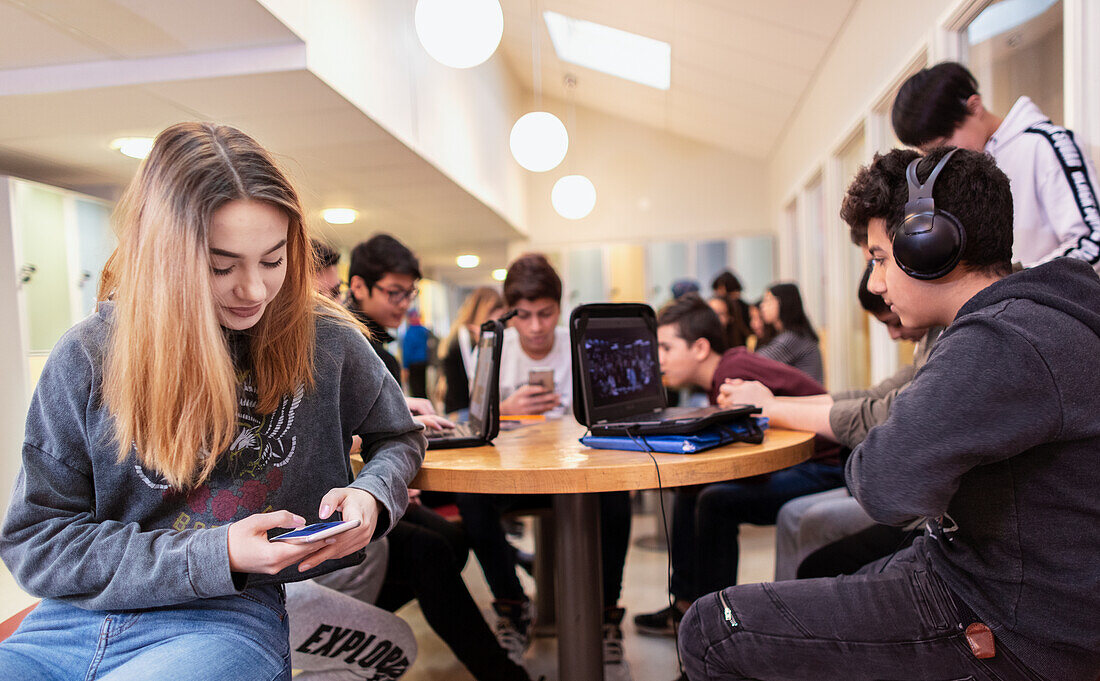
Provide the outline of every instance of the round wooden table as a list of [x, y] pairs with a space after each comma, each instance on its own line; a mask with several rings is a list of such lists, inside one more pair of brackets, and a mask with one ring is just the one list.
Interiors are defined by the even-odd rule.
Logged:
[[742, 478], [778, 470], [807, 460], [813, 452], [813, 433], [775, 429], [768, 430], [761, 445], [734, 444], [691, 455], [655, 454], [657, 468], [648, 453], [591, 449], [578, 442], [586, 429], [569, 417], [500, 433], [493, 446], [459, 449], [429, 450], [423, 466], [409, 487], [439, 491], [502, 494], [554, 494], [556, 604], [558, 628], [559, 680], [600, 681], [603, 677], [602, 652], [602, 607], [599, 535], [599, 503], [594, 493], [658, 488], [658, 468], [661, 487], [668, 488]]

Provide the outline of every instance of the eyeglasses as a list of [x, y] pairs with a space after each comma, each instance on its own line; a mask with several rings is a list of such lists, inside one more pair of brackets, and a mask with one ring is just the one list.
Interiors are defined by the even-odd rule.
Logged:
[[414, 287], [410, 289], [396, 288], [390, 288], [386, 289], [376, 285], [372, 285], [372, 289], [376, 288], [386, 294], [390, 305], [399, 305], [407, 300], [411, 302], [417, 298], [419, 291]]

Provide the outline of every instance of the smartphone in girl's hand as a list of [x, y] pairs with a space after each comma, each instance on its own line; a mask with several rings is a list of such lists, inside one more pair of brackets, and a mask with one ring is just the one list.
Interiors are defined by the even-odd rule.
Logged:
[[338, 521], [314, 523], [271, 538], [270, 541], [285, 541], [295, 543], [313, 543], [355, 528], [360, 525], [360, 520], [352, 521]]

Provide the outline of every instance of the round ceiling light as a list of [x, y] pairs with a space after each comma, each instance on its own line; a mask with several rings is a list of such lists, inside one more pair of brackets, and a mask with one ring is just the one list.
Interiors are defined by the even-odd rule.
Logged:
[[118, 151], [124, 155], [135, 159], [142, 160], [148, 156], [154, 143], [154, 138], [148, 137], [124, 137], [113, 140], [110, 144], [110, 148]]
[[586, 177], [582, 175], [569, 175], [561, 178], [555, 183], [551, 193], [551, 202], [556, 212], [563, 217], [572, 220], [578, 220], [587, 216], [594, 208], [596, 201], [596, 190], [592, 182]]
[[507, 270], [504, 268], [493, 269], [491, 273], [492, 279], [499, 282], [503, 282], [506, 278], [507, 274]]
[[552, 169], [559, 165], [567, 153], [569, 141], [567, 130], [562, 122], [551, 113], [540, 111], [528, 113], [519, 118], [512, 128], [509, 141], [512, 154], [516, 161], [525, 169], [535, 172], [544, 172]]
[[414, 14], [415, 29], [421, 44], [431, 57], [443, 65], [455, 68], [469, 68], [479, 65], [490, 58], [499, 44], [503, 33], [503, 13], [498, 0], [418, 0]]
[[349, 224], [354, 222], [358, 216], [357, 210], [346, 208], [331, 208], [323, 210], [322, 216], [325, 221], [331, 224]]
[[456, 263], [458, 267], [466, 269], [474, 268], [478, 266], [480, 262], [479, 256], [471, 254], [466, 254], [457, 256]]

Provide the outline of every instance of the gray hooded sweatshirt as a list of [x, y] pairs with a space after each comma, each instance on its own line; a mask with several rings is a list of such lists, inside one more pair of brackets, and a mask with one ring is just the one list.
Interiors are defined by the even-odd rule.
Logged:
[[977, 294], [962, 307], [908, 387], [896, 396], [888, 421], [872, 430], [847, 462], [847, 479], [852, 493], [875, 521], [899, 526], [921, 517], [932, 518], [932, 531], [908, 549], [926, 554], [934, 570], [994, 633], [996, 638], [1033, 670], [1058, 681], [1095, 681], [1100, 666], [1100, 359], [1100, 281], [1088, 264], [1076, 259], [1062, 258], [1003, 278]]
[[[316, 523], [321, 499], [331, 488], [349, 486], [369, 492], [381, 503], [376, 538], [386, 533], [405, 511], [408, 484], [422, 462], [425, 443], [397, 385], [358, 329], [321, 316], [316, 322], [315, 388], [285, 396], [271, 415], [255, 413], [256, 395], [247, 378], [239, 388], [239, 434], [205, 483], [185, 493], [170, 489], [161, 476], [130, 458], [119, 464], [111, 417], [101, 397], [102, 368], [114, 305], [102, 302], [99, 311], [71, 328], [52, 350], [31, 401], [22, 453], [23, 463], [0, 537], [0, 556], [22, 588], [34, 596], [63, 599], [82, 608], [101, 610], [150, 608], [236, 593], [250, 586], [306, 579], [361, 561], [361, 553], [326, 562], [301, 574], [294, 565], [276, 576], [231, 573], [227, 545], [228, 525], [251, 514], [286, 509]], [[353, 433], [362, 436], [364, 467], [353, 483], [348, 457]]]

